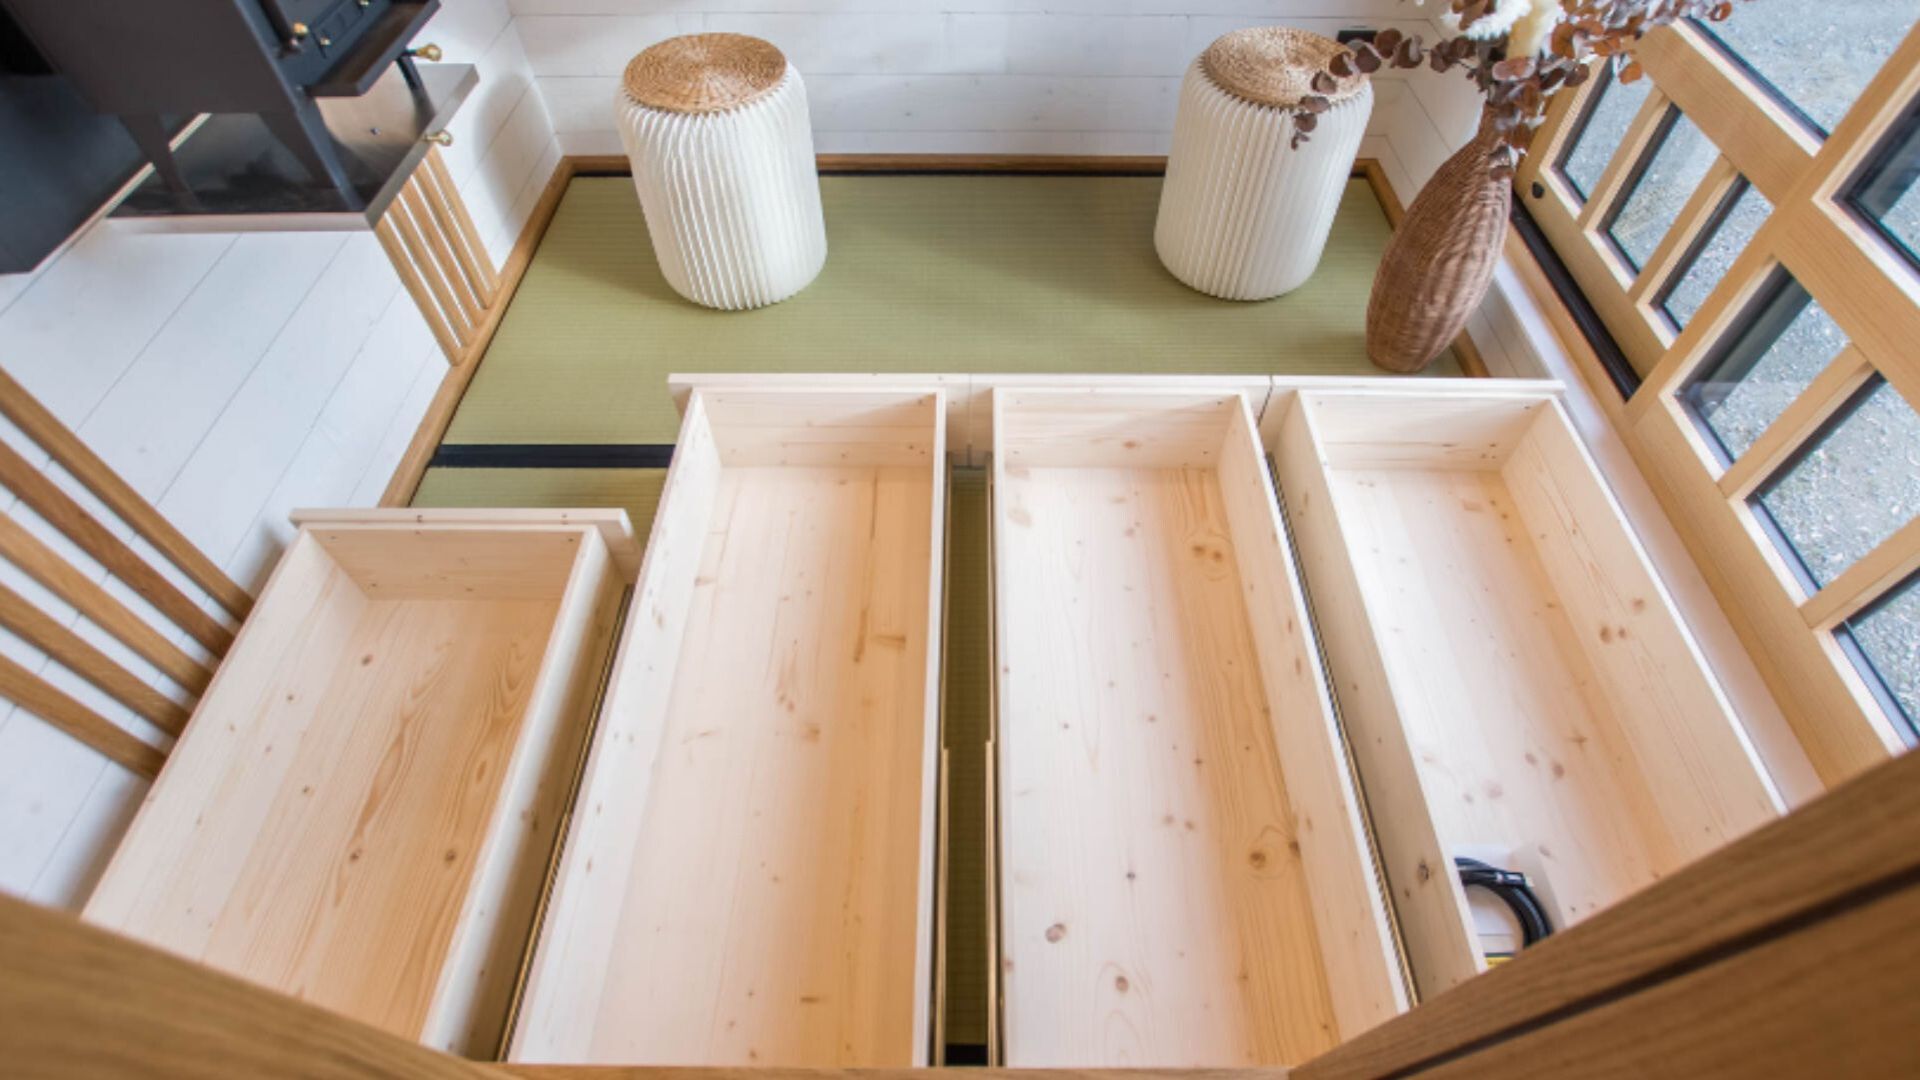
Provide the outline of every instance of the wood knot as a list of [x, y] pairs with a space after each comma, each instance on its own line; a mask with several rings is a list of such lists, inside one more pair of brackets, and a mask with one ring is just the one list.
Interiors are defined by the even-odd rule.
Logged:
[[1046, 940], [1050, 943], [1057, 943], [1064, 939], [1067, 933], [1066, 924], [1057, 922], [1048, 927], [1045, 933]]

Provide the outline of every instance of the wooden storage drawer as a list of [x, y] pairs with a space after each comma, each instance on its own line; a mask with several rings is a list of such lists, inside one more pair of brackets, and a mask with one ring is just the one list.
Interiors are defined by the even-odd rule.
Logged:
[[944, 395], [936, 390], [742, 388], [692, 391], [516, 1025], [510, 1060], [528, 1062], [797, 1066], [912, 1066], [929, 1061], [944, 477]]
[[88, 920], [399, 1034], [474, 1057], [496, 1054], [617, 618], [621, 596], [639, 555], [622, 511], [347, 511], [295, 515], [300, 527], [85, 909]]
[[1425, 997], [1483, 971], [1486, 962], [1453, 867], [1454, 856], [1492, 850], [1535, 877], [1557, 927], [1585, 917], [1780, 813], [1780, 799], [1635, 538], [1554, 397], [1539, 393], [1440, 396], [1410, 389], [1347, 392], [1302, 390], [1268, 405], [1285, 413], [1272, 448], [1417, 983]]
[[1300, 1063], [1404, 1009], [1407, 995], [1288, 549], [1247, 401], [1238, 391], [1000, 388], [993, 390], [993, 541], [1001, 990], [1005, 1063], [1010, 1066], [1272, 1066]]

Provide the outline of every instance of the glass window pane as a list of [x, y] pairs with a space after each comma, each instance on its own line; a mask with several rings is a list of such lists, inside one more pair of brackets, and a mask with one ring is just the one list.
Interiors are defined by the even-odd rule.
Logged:
[[1739, 322], [1743, 328], [1682, 392], [1682, 398], [1730, 458], [1736, 460], [1849, 342], [1844, 334], [1793, 278], [1781, 272]]
[[1851, 189], [1848, 201], [1868, 220], [1876, 222], [1895, 246], [1920, 264], [1920, 102], [1916, 102], [1898, 124], [1891, 139], [1870, 159], [1867, 167]]
[[1756, 496], [1756, 503], [1765, 509], [1816, 585], [1825, 585], [1920, 513], [1920, 417], [1891, 386], [1877, 377], [1858, 394], [1834, 423]]
[[1650, 91], [1651, 80], [1644, 78], [1630, 84], [1621, 84], [1609, 74], [1601, 74], [1601, 84], [1593, 91], [1598, 97], [1561, 163], [1561, 172], [1584, 201], [1597, 185], [1611, 157], [1624, 140], [1631, 123]]
[[1920, 733], [1920, 576], [1915, 576], [1842, 626], [1841, 633], [1850, 638], [1867, 679], [1878, 682], [1896, 719], [1904, 720], [1910, 741]]
[[1723, 219], [1712, 229], [1705, 242], [1682, 266], [1663, 299], [1662, 307], [1677, 327], [1685, 328], [1770, 214], [1772, 206], [1756, 188], [1743, 184]]
[[1608, 232], [1636, 270], [1646, 264], [1718, 157], [1720, 152], [1690, 120], [1675, 110], [1663, 140], [1654, 149], [1652, 158], [1608, 223]]
[[1823, 133], [1834, 127], [1920, 17], [1920, 0], [1746, 0], [1735, 4], [1731, 19], [1702, 26]]

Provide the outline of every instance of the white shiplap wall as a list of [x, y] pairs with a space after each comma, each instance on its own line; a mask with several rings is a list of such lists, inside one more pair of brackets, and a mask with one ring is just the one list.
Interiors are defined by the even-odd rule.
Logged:
[[[257, 587], [289, 537], [286, 513], [297, 506], [370, 505], [377, 500], [445, 371], [445, 360], [371, 233], [163, 235], [128, 233], [109, 224], [91, 226], [31, 274], [0, 275], [0, 363], [244, 586]], [[33, 717], [0, 704], [0, 890], [67, 907], [81, 902], [144, 791], [144, 783]], [[505, 0], [448, 0], [423, 37], [443, 45], [447, 61], [477, 64], [481, 81], [451, 129], [455, 143], [443, 152], [491, 252], [503, 261], [561, 153]], [[0, 631], [0, 651], [42, 672], [51, 682], [150, 739], [158, 734], [22, 643]], [[0, 581], [71, 619], [73, 615], [10, 566], [0, 563]], [[140, 660], [83, 622], [77, 630], [133, 670], [153, 674]], [[0, 508], [56, 544], [58, 536], [0, 490]], [[29, 446], [11, 429], [0, 432], [25, 451]], [[82, 495], [56, 468], [55, 480]]]
[[[610, 105], [620, 72], [636, 51], [672, 35], [706, 31], [739, 31], [767, 38], [784, 50], [806, 79], [817, 147], [822, 152], [1149, 154], [1167, 151], [1182, 73], [1208, 42], [1231, 29], [1280, 22], [1328, 34], [1348, 26], [1426, 28], [1412, 0], [976, 0], [709, 0], [681, 3], [656, 0], [511, 0], [535, 75], [568, 153], [618, 153]], [[1379, 79], [1376, 126], [1404, 92], [1407, 80], [1395, 73]]]

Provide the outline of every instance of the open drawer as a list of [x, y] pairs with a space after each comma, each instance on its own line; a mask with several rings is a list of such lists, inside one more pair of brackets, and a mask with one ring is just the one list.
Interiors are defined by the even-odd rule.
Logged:
[[478, 1058], [496, 1053], [609, 648], [621, 596], [640, 554], [622, 511], [406, 511], [323, 511], [295, 516], [300, 527], [84, 910], [88, 920], [402, 1035]]
[[1021, 1067], [1227, 1067], [1296, 1065], [1405, 1009], [1407, 997], [1349, 774], [1248, 403], [1239, 391], [997, 387], [992, 394], [992, 492], [1001, 992], [1005, 1065]]
[[941, 572], [945, 480], [944, 395], [937, 390], [741, 388], [692, 391], [509, 1050], [510, 1061], [615, 1064], [908, 1067], [928, 1062], [931, 1012]]
[[1424, 997], [1483, 971], [1487, 962], [1452, 861], [1463, 854], [1528, 872], [1558, 928], [1578, 921], [1780, 813], [1780, 800], [1691, 638], [1556, 399], [1541, 392], [1440, 395], [1399, 388], [1373, 391], [1298, 391], [1269, 404], [1283, 413], [1273, 453], [1418, 986]]

